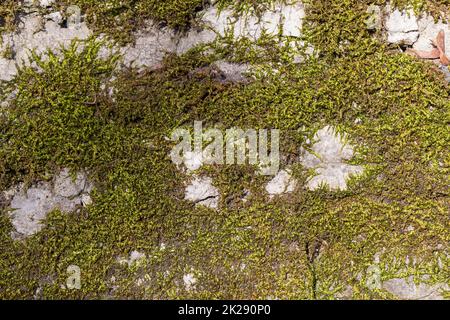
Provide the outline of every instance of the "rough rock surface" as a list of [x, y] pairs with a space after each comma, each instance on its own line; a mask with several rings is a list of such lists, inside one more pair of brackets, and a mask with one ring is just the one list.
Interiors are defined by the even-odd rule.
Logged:
[[22, 17], [16, 32], [2, 35], [3, 40], [0, 48], [0, 52], [9, 51], [8, 57], [0, 57], [0, 80], [10, 81], [17, 71], [16, 65], [28, 64], [30, 51], [35, 50], [39, 55], [49, 49], [53, 51], [59, 50], [61, 46], [66, 47], [75, 39], [85, 40], [92, 34], [85, 23], [81, 22], [77, 24], [68, 24], [66, 28], [61, 25], [61, 15], [57, 13], [51, 14], [43, 17], [37, 13], [31, 13]]
[[226, 82], [244, 82], [247, 80], [246, 73], [249, 72], [250, 68], [249, 64], [242, 64], [232, 63], [222, 60], [214, 63], [214, 66], [218, 68], [223, 74]]
[[86, 205], [90, 200], [89, 194], [91, 187], [84, 174], [78, 173], [74, 181], [66, 168], [65, 169], [54, 179], [54, 183], [42, 182], [26, 190], [20, 187], [17, 187], [4, 193], [11, 198], [11, 202], [10, 206], [12, 210], [10, 214], [15, 230], [12, 235], [13, 239], [17, 239], [30, 236], [40, 231], [43, 227], [42, 221], [46, 218], [48, 212], [57, 209], [66, 212], [74, 211], [79, 205]]
[[297, 183], [295, 179], [293, 178], [288, 170], [281, 170], [266, 186], [265, 188], [267, 192], [268, 192], [270, 196], [279, 195], [285, 193], [290, 193], [294, 191]]
[[445, 284], [430, 285], [423, 283], [415, 284], [412, 277], [406, 279], [402, 278], [396, 278], [388, 280], [383, 282], [382, 288], [401, 299], [416, 300], [442, 300], [444, 299], [441, 293], [442, 290], [450, 290], [449, 286]]
[[185, 194], [185, 199], [192, 201], [197, 205], [201, 205], [212, 208], [217, 208], [219, 199], [219, 192], [217, 188], [213, 186], [211, 178], [207, 177], [200, 177], [194, 176], [190, 184], [186, 187]]
[[69, 198], [77, 196], [81, 194], [88, 187], [88, 183], [85, 175], [81, 173], [77, 173], [75, 180], [73, 180], [68, 169], [63, 169], [60, 173], [55, 179], [54, 184], [54, 193], [58, 196]]
[[[118, 49], [123, 56], [123, 63], [127, 66], [157, 68], [167, 53], [183, 53], [197, 45], [214, 41], [219, 36], [224, 36], [227, 31], [232, 32], [235, 38], [248, 37], [255, 39], [259, 38], [264, 31], [272, 35], [279, 35], [283, 37], [297, 37], [301, 36], [302, 22], [305, 16], [304, 6], [300, 1], [292, 4], [276, 3], [262, 15], [261, 20], [250, 14], [236, 18], [231, 10], [226, 9], [220, 12], [217, 7], [213, 6], [207, 8], [200, 14], [201, 18], [198, 28], [193, 28], [185, 35], [180, 35], [167, 28], [162, 29], [149, 20], [147, 28], [136, 33], [136, 43]], [[27, 62], [30, 50], [36, 50], [39, 54], [49, 49], [57, 51], [61, 46], [66, 46], [74, 39], [87, 39], [92, 33], [81, 19], [68, 19], [68, 25], [64, 26], [62, 13], [56, 11], [44, 16], [40, 15], [33, 6], [32, 2], [28, 1], [28, 14], [22, 16], [17, 30], [13, 33], [6, 33], [2, 35], [3, 40], [0, 48], [0, 52], [10, 52], [6, 57], [0, 57], [0, 80], [10, 80], [17, 73], [16, 64], [20, 65]], [[388, 5], [386, 9], [388, 13], [385, 23], [389, 43], [404, 43], [412, 46], [417, 50], [431, 50], [431, 42], [440, 30], [444, 30], [446, 34], [446, 41], [447, 55], [450, 50], [450, 26], [441, 21], [435, 22], [431, 16], [427, 15], [418, 18], [412, 10], [391, 10]], [[245, 70], [246, 65], [227, 65], [225, 61], [219, 68], [230, 75], [229, 81], [243, 81], [242, 74]], [[54, 2], [50, 0], [43, 0], [38, 3], [41, 7], [49, 9]]]
[[192, 173], [203, 166], [205, 158], [202, 152], [190, 151], [183, 154], [183, 166], [179, 167], [180, 171], [184, 169], [187, 174], [191, 175], [191, 179], [185, 189], [185, 199], [193, 202], [197, 205], [201, 205], [215, 209], [218, 208], [219, 198], [219, 190], [213, 186], [212, 179], [205, 176], [200, 177]]
[[450, 82], [450, 70], [449, 68], [445, 66], [441, 66], [440, 68], [444, 74], [445, 78], [447, 82]]
[[[199, 28], [194, 28], [185, 35], [180, 35], [166, 27], [162, 29], [150, 21], [145, 29], [138, 31], [135, 36], [136, 40], [134, 44], [117, 49], [123, 56], [123, 62], [125, 66], [157, 68], [167, 53], [175, 53], [182, 54], [199, 44], [209, 43], [215, 40], [217, 36], [224, 36], [226, 32], [232, 30], [236, 38], [243, 37], [259, 38], [264, 30], [270, 34], [286, 37], [300, 37], [302, 22], [305, 15], [304, 8], [301, 2], [288, 5], [276, 4], [259, 19], [251, 14], [235, 19], [232, 10], [223, 10], [220, 14], [216, 6], [209, 7], [200, 15], [202, 17]], [[42, 16], [38, 13], [30, 1], [28, 13], [21, 17], [21, 21], [16, 32], [4, 34], [0, 52], [11, 52], [10, 57], [0, 57], [0, 80], [11, 80], [17, 71], [16, 64], [20, 65], [27, 63], [30, 49], [40, 53], [50, 49], [55, 52], [62, 46], [67, 46], [74, 39], [87, 39], [92, 33], [81, 19], [68, 19], [67, 28], [63, 23], [63, 15], [58, 11]], [[234, 73], [230, 77], [230, 82], [235, 75], [238, 81], [242, 81], [238, 67], [244, 72], [245, 66], [241, 65], [227, 65], [222, 63], [223, 73]], [[44, 0], [39, 3], [44, 8], [50, 8], [53, 1]]]
[[190, 172], [200, 169], [200, 168], [203, 164], [204, 160], [203, 154], [202, 152], [198, 152], [188, 151], [183, 154], [183, 163], [189, 173]]
[[120, 50], [124, 57], [124, 64], [128, 66], [132, 65], [136, 67], [154, 67], [159, 65], [162, 61], [166, 53], [170, 52], [182, 54], [199, 44], [204, 44], [213, 42], [219, 36], [223, 36], [228, 32], [232, 31], [235, 38], [248, 37], [255, 39], [259, 38], [262, 34], [264, 30], [270, 34], [275, 35], [279, 34], [284, 37], [299, 37], [301, 34], [302, 21], [305, 15], [304, 8], [300, 2], [289, 5], [284, 5], [278, 4], [264, 14], [260, 20], [256, 17], [252, 15], [247, 15], [236, 19], [232, 11], [226, 9], [220, 12], [217, 7], [213, 6], [206, 9], [198, 15], [202, 17], [198, 28], [193, 28], [185, 35], [180, 36], [168, 29], [160, 29], [149, 21], [146, 29], [141, 31], [136, 34], [136, 44], [125, 47]]
[[419, 36], [419, 30], [418, 19], [415, 14], [413, 10], [400, 11], [397, 9], [390, 12], [386, 20], [386, 27], [388, 34], [388, 42], [393, 43], [398, 43], [402, 42], [408, 44], [412, 44], [416, 42]]
[[300, 162], [307, 168], [316, 170], [317, 175], [313, 177], [309, 180], [307, 185], [310, 190], [314, 190], [318, 188], [323, 184], [327, 184], [332, 190], [345, 190], [347, 186], [346, 180], [352, 175], [360, 174], [364, 170], [359, 166], [355, 166], [347, 164], [343, 161], [350, 160], [353, 156], [353, 148], [343, 142], [343, 137], [335, 132], [332, 127], [327, 126], [318, 131], [315, 136], [316, 143], [312, 147], [312, 153], [304, 151]]

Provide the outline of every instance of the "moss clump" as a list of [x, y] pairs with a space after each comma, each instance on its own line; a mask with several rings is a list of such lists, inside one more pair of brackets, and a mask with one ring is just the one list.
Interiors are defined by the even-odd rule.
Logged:
[[[11, 0], [4, 0], [0, 5], [0, 33], [5, 31], [9, 31], [13, 30], [17, 17], [17, 16], [19, 9], [19, 4], [17, 1]], [[0, 43], [1, 45], [1, 41], [0, 39]]]
[[189, 27], [197, 12], [203, 8], [205, 0], [170, 0], [166, 1], [150, 0], [140, 0], [136, 1], [132, 0], [121, 1], [111, 0], [104, 1], [86, 0], [77, 0], [68, 2], [63, 1], [64, 7], [71, 5], [78, 5], [83, 12], [87, 14], [88, 21], [95, 31], [108, 34], [121, 43], [132, 41], [132, 32], [144, 27], [146, 20], [151, 20], [162, 25], [166, 25], [174, 29], [183, 31]]
[[447, 20], [449, 18], [447, 14], [448, 14], [450, 7], [450, 2], [447, 0], [412, 0], [414, 1], [408, 0], [396, 0], [392, 2], [393, 6], [401, 9], [408, 8], [412, 8], [418, 13], [426, 11], [431, 13], [437, 18], [441, 17]]

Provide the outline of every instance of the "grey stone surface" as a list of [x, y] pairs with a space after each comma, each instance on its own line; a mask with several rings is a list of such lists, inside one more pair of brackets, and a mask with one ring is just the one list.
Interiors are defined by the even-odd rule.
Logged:
[[39, 3], [41, 7], [45, 8], [50, 7], [54, 4], [54, 0], [39, 0]]
[[[284, 37], [300, 37], [302, 25], [305, 14], [305, 9], [301, 1], [295, 1], [289, 4], [275, 3], [258, 19], [250, 13], [236, 18], [231, 10], [227, 9], [220, 11], [214, 6], [209, 7], [199, 14], [201, 20], [198, 28], [193, 28], [185, 35], [180, 35], [167, 28], [161, 28], [149, 21], [147, 27], [136, 33], [136, 42], [132, 45], [117, 49], [124, 55], [124, 64], [128, 66], [158, 68], [166, 53], [176, 53], [180, 54], [201, 43], [209, 43], [233, 29], [234, 38], [247, 37], [255, 39], [259, 38], [264, 30], [271, 35], [280, 35]], [[62, 13], [56, 11], [42, 17], [36, 11], [34, 4], [50, 9], [54, 1], [50, 0], [41, 0], [36, 2], [26, 1], [24, 6], [30, 8], [28, 14], [22, 17], [17, 31], [9, 34], [3, 34], [3, 43], [0, 52], [10, 48], [14, 51], [14, 59], [0, 58], [0, 79], [9, 80], [17, 73], [15, 64], [26, 63], [30, 49], [34, 49], [38, 52], [43, 52], [47, 49], [58, 50], [61, 45], [65, 46], [75, 39], [85, 39], [91, 35], [90, 31], [82, 20], [79, 11], [75, 12], [76, 6], [71, 6], [69, 11], [68, 28], [62, 28]], [[412, 10], [393, 10], [387, 5], [387, 16], [385, 23], [389, 43], [403, 43], [414, 45], [415, 50], [427, 50], [431, 48], [431, 41], [441, 29], [446, 30], [446, 46], [450, 49], [450, 32], [449, 25], [440, 21], [435, 23], [429, 15], [418, 18]], [[243, 81], [238, 72], [233, 72], [236, 78], [230, 77], [231, 81]], [[229, 71], [231, 66], [223, 65], [225, 74]], [[232, 66], [234, 68], [245, 66]]]
[[60, 25], [59, 17], [57, 13], [49, 15], [44, 18], [37, 13], [31, 13], [22, 17], [16, 32], [4, 34], [2, 36], [2, 44], [0, 48], [0, 52], [7, 50], [12, 50], [13, 54], [13, 59], [2, 57], [0, 59], [0, 80], [10, 81], [17, 71], [16, 65], [27, 65], [29, 62], [29, 55], [31, 50], [35, 50], [38, 54], [43, 53], [49, 49], [58, 52], [61, 46], [66, 47], [75, 39], [85, 40], [91, 35], [91, 32], [83, 21], [69, 28], [64, 28]]
[[0, 57], [0, 80], [4, 80], [8, 81], [10, 80], [14, 77], [17, 72], [15, 61], [10, 59], [5, 59]]
[[123, 257], [119, 257], [117, 260], [119, 264], [131, 266], [140, 264], [141, 263], [146, 259], [146, 255], [143, 253], [137, 250], [133, 250], [130, 254], [128, 258]]
[[226, 79], [226, 81], [233, 82], [244, 82], [247, 80], [246, 73], [248, 73], [250, 69], [250, 68], [249, 64], [242, 64], [232, 63], [222, 60], [217, 62], [213, 64], [223, 73]]
[[162, 62], [165, 55], [171, 52], [176, 52], [176, 41], [174, 32], [168, 29], [161, 29], [149, 21], [147, 27], [136, 34], [136, 39], [135, 44], [119, 49], [124, 58], [124, 64], [128, 66], [133, 66], [138, 68], [143, 67], [147, 67], [151, 68], [157, 66]]
[[271, 196], [279, 195], [285, 193], [290, 193], [294, 191], [297, 184], [296, 180], [292, 177], [290, 171], [288, 170], [282, 170], [266, 185], [265, 189], [269, 194]]
[[310, 190], [314, 190], [320, 187], [321, 184], [327, 184], [333, 190], [345, 190], [347, 186], [346, 180], [352, 175], [362, 174], [363, 168], [359, 166], [355, 166], [345, 163], [346, 160], [350, 160], [353, 156], [353, 147], [343, 142], [344, 138], [340, 134], [336, 134], [334, 128], [327, 126], [318, 131], [315, 136], [315, 142], [312, 147], [312, 153], [302, 150], [301, 163], [307, 168], [315, 170], [317, 174], [308, 181], [307, 185]]
[[407, 278], [396, 278], [388, 280], [383, 282], [382, 288], [387, 291], [394, 295], [400, 299], [409, 300], [442, 300], [444, 299], [441, 293], [444, 290], [450, 290], [449, 286], [445, 284], [427, 285], [429, 284], [423, 283], [415, 284], [412, 277]]
[[[56, 205], [53, 197], [47, 185], [42, 184], [28, 190], [23, 194], [15, 195], [11, 203], [11, 207], [14, 211], [11, 212], [12, 223], [17, 233], [24, 236], [30, 236], [40, 231], [43, 227], [41, 221], [45, 219], [47, 213], [53, 209]], [[69, 203], [63, 202], [62, 204], [65, 208]]]
[[196, 279], [194, 274], [193, 273], [190, 273], [183, 275], [183, 281], [185, 288], [187, 291], [191, 291], [195, 290], [197, 282], [197, 279]]
[[62, 24], [63, 21], [63, 17], [61, 13], [59, 12], [53, 12], [44, 16], [44, 19], [55, 22], [56, 23], [59, 25]]
[[217, 208], [219, 199], [219, 193], [218, 189], [214, 187], [212, 183], [212, 179], [208, 177], [202, 177], [194, 176], [192, 180], [185, 190], [185, 199], [193, 202], [197, 205], [200, 205], [212, 208]]
[[445, 78], [447, 82], [450, 82], [450, 70], [449, 68], [445, 66], [441, 66], [440, 68], [441, 70], [444, 74]]
[[283, 6], [281, 10], [281, 14], [282, 30], [283, 28], [282, 35], [284, 36], [301, 37], [301, 32], [303, 20], [306, 17], [304, 5], [300, 2], [296, 2], [295, 4]]
[[[193, 28], [186, 34], [177, 34], [168, 28], [161, 28], [149, 20], [146, 28], [138, 31], [135, 35], [136, 40], [134, 44], [120, 48], [116, 48], [123, 56], [123, 62], [125, 66], [156, 68], [160, 65], [166, 53], [176, 53], [181, 54], [199, 44], [212, 42], [219, 36], [225, 35], [226, 31], [233, 29], [235, 38], [244, 37], [259, 38], [264, 30], [273, 35], [280, 35], [284, 37], [299, 37], [301, 33], [302, 22], [305, 15], [303, 3], [297, 1], [288, 5], [277, 3], [264, 13], [260, 19], [251, 14], [245, 15], [236, 19], [232, 11], [226, 9], [221, 12], [214, 6], [209, 7], [199, 14], [202, 17], [199, 28]], [[12, 48], [14, 55], [14, 59], [0, 58], [0, 79], [9, 81], [16, 73], [16, 64], [21, 65], [28, 62], [29, 50], [36, 50], [39, 54], [49, 49], [56, 52], [61, 46], [66, 46], [74, 39], [86, 39], [92, 34], [83, 20], [79, 8], [71, 5], [66, 11], [67, 21], [67, 28], [62, 27], [63, 16], [61, 12], [55, 11], [43, 16], [38, 13], [34, 1], [27, 1], [24, 5], [28, 10], [15, 33], [3, 34], [3, 42], [0, 51]], [[235, 76], [237, 81], [243, 80], [236, 68], [243, 70], [244, 66], [234, 66], [222, 64], [223, 71], [230, 76], [230, 81], [234, 81]], [[49, 0], [43, 0], [36, 3], [45, 8], [51, 8], [53, 1]]]
[[388, 33], [388, 43], [398, 43], [402, 42], [408, 44], [412, 44], [416, 42], [419, 36], [419, 30], [418, 19], [413, 10], [410, 9], [401, 11], [397, 9], [391, 11], [388, 5], [387, 9], [389, 13], [387, 17], [385, 25]]
[[190, 172], [200, 169], [204, 162], [203, 152], [188, 151], [183, 154], [183, 163], [189, 173]]
[[42, 222], [50, 211], [57, 209], [66, 212], [71, 212], [84, 203], [91, 188], [85, 176], [79, 173], [74, 182], [68, 174], [68, 170], [64, 169], [55, 179], [54, 183], [45, 182], [41, 182], [25, 190], [21, 186], [17, 186], [5, 192], [4, 195], [7, 199], [11, 199], [10, 208], [11, 208], [10, 217], [15, 230], [11, 236], [15, 239], [19, 239], [30, 236], [40, 231], [43, 227]]
[[267, 11], [263, 13], [260, 19], [251, 14], [244, 15], [236, 18], [232, 10], [226, 9], [219, 11], [217, 7], [213, 6], [206, 9], [201, 13], [203, 27], [199, 30], [192, 30], [184, 37], [179, 40], [177, 47], [177, 52], [182, 53], [199, 44], [212, 42], [218, 36], [223, 36], [228, 32], [232, 32], [235, 39], [246, 37], [257, 40], [261, 36], [264, 31], [271, 35], [280, 35], [284, 37], [299, 37], [301, 34], [302, 25], [305, 14], [305, 10], [303, 5], [299, 0], [290, 4], [282, 4], [278, 2], [272, 5]]
[[85, 175], [81, 173], [77, 173], [76, 178], [72, 180], [69, 170], [66, 168], [61, 171], [61, 172], [56, 178], [54, 184], [54, 192], [56, 195], [68, 198], [78, 196], [84, 191], [88, 189], [88, 184], [87, 179]]
[[[430, 15], [426, 13], [417, 16], [412, 9], [400, 11], [396, 10], [392, 11], [388, 5], [385, 10], [388, 12], [385, 23], [385, 27], [387, 32], [387, 41], [390, 43], [398, 44], [402, 43], [411, 46], [417, 52], [428, 52], [435, 48], [433, 42], [440, 31], [444, 31], [445, 35], [445, 52], [448, 57], [450, 54], [450, 25], [441, 19], [437, 21]], [[446, 77], [447, 81], [450, 81], [449, 70], [444, 66], [440, 66]]]

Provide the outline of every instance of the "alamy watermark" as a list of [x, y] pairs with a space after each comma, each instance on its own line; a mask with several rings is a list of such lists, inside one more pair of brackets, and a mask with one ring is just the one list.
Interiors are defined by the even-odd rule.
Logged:
[[195, 121], [193, 130], [182, 128], [174, 130], [170, 139], [174, 142], [180, 141], [172, 150], [170, 155], [173, 162], [178, 165], [182, 164], [187, 153], [194, 153], [201, 156], [203, 164], [210, 165], [231, 165], [235, 164], [242, 165], [247, 164], [259, 166], [261, 175], [277, 175], [280, 164], [280, 131], [277, 129], [248, 129], [232, 128], [225, 130], [214, 128], [204, 130], [202, 121]]

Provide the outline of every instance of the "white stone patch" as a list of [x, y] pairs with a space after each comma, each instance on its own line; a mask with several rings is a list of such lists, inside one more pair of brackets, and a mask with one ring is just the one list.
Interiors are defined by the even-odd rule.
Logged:
[[137, 261], [141, 260], [145, 258], [145, 254], [135, 250], [133, 251], [132, 251], [130, 255], [129, 262], [131, 264], [136, 262]]
[[51, 7], [53, 5], [54, 1], [55, 0], [40, 0], [39, 2], [40, 6], [44, 8]]
[[188, 274], [183, 275], [183, 282], [186, 290], [189, 291], [195, 290], [195, 287], [197, 283], [197, 279], [196, 279], [194, 274], [190, 273]]
[[91, 187], [86, 178], [83, 174], [78, 174], [74, 182], [65, 168], [55, 179], [54, 184], [42, 182], [26, 190], [21, 187], [17, 187], [4, 193], [6, 197], [12, 199], [10, 204], [11, 210], [10, 216], [15, 230], [11, 236], [15, 239], [19, 239], [24, 237], [28, 237], [40, 231], [43, 227], [42, 221], [46, 218], [48, 212], [57, 209], [66, 212], [70, 212], [76, 209], [77, 206], [83, 205], [82, 198], [90, 192]]
[[120, 51], [123, 55], [124, 59], [124, 63], [126, 66], [145, 67], [151, 68], [160, 64], [167, 53], [176, 52], [176, 44], [174, 32], [167, 29], [161, 29], [149, 22], [149, 25], [143, 30], [139, 31], [136, 35], [136, 39], [135, 44], [120, 49]]
[[190, 174], [199, 169], [205, 164], [206, 164], [211, 160], [205, 150], [200, 151], [192, 150], [194, 151], [189, 151], [183, 152], [182, 159], [182, 165], [181, 163], [177, 168], [181, 170], [186, 169], [187, 174]]
[[215, 40], [217, 36], [225, 36], [228, 32], [232, 32], [235, 39], [246, 37], [256, 40], [265, 32], [271, 35], [280, 35], [284, 37], [298, 37], [301, 35], [302, 23], [305, 16], [305, 12], [303, 4], [298, 1], [295, 3], [286, 5], [280, 3], [276, 3], [259, 18], [251, 14], [242, 16], [236, 18], [232, 10], [226, 9], [219, 11], [217, 7], [213, 6], [203, 10], [202, 17], [203, 30], [191, 30], [186, 37], [180, 39], [177, 48], [177, 53], [181, 54], [193, 47], [200, 44], [209, 43]]
[[204, 161], [203, 153], [202, 152], [188, 151], [183, 154], [183, 163], [187, 170], [190, 172], [197, 170], [203, 165]]
[[[17, 71], [15, 63], [15, 61], [11, 59], [7, 59], [3, 58], [0, 55], [0, 80], [4, 80], [8, 81], [10, 80], [16, 75]], [[0, 51], [4, 51], [2, 50], [0, 50]]]
[[314, 169], [317, 174], [308, 181], [307, 186], [310, 190], [316, 190], [323, 184], [327, 184], [331, 190], [345, 190], [347, 186], [346, 180], [352, 175], [362, 174], [363, 168], [359, 166], [355, 166], [347, 164], [343, 161], [352, 159], [354, 151], [352, 147], [344, 143], [341, 135], [335, 133], [335, 130], [329, 126], [318, 131], [315, 136], [316, 143], [312, 147], [312, 153], [304, 151], [300, 162], [307, 168]]
[[211, 7], [202, 12], [202, 24], [204, 24], [203, 28], [199, 29], [194, 29], [190, 30], [186, 36], [178, 40], [177, 47], [177, 54], [182, 54], [186, 52], [190, 49], [200, 44], [204, 44], [213, 42], [218, 35], [223, 35], [225, 32], [225, 27], [228, 23], [227, 19], [229, 18], [227, 15], [228, 11], [223, 12], [219, 15], [217, 7]]
[[65, 167], [55, 179], [54, 184], [54, 193], [58, 196], [69, 198], [78, 196], [83, 193], [83, 190], [90, 189], [89, 184], [87, 180], [85, 175], [81, 173], [77, 173], [74, 181], [70, 175], [70, 171]]
[[[204, 10], [202, 16], [201, 29], [191, 29], [187, 35], [179, 37], [171, 30], [167, 28], [161, 29], [150, 21], [146, 29], [139, 31], [136, 35], [136, 43], [120, 49], [124, 57], [124, 64], [128, 66], [143, 67], [157, 67], [162, 61], [165, 55], [172, 52], [180, 54], [184, 53], [198, 44], [209, 43], [215, 40], [218, 35], [223, 36], [228, 32], [232, 30], [235, 38], [248, 37], [255, 39], [259, 38], [264, 30], [272, 35], [277, 35], [281, 32], [280, 36], [291, 37], [299, 37], [301, 34], [302, 21], [305, 15], [303, 5], [299, 2], [288, 5], [276, 4], [269, 10], [264, 13], [261, 19], [251, 15], [242, 16], [236, 19], [232, 10], [226, 9], [219, 13], [218, 9], [213, 6]], [[54, 15], [53, 20], [59, 18]]]
[[243, 82], [247, 80], [246, 73], [248, 73], [250, 69], [250, 68], [249, 64], [242, 64], [232, 63], [222, 60], [221, 60], [214, 63], [214, 67], [215, 66], [222, 71], [221, 72], [225, 75], [226, 81], [235, 82]]
[[200, 177], [194, 176], [192, 180], [185, 190], [185, 200], [193, 201], [196, 205], [200, 205], [216, 209], [218, 206], [219, 196], [219, 192], [217, 188], [213, 186], [211, 178], [207, 177]]
[[445, 40], [446, 54], [450, 57], [450, 25], [445, 23], [441, 20], [435, 22], [433, 17], [429, 15], [425, 15], [418, 21], [420, 35], [419, 35], [418, 39], [414, 44], [413, 49], [421, 51], [429, 51], [434, 49], [432, 42], [436, 37], [441, 30], [443, 30], [445, 34]]
[[43, 53], [48, 49], [54, 51], [58, 51], [61, 46], [66, 47], [75, 39], [85, 40], [91, 35], [91, 33], [84, 21], [66, 28], [61, 28], [58, 14], [49, 15], [45, 18], [35, 13], [24, 16], [17, 29], [16, 32], [2, 35], [2, 44], [0, 47], [0, 52], [5, 52], [5, 50], [12, 50], [14, 54], [14, 59], [0, 57], [0, 80], [10, 81], [17, 72], [16, 63], [20, 66], [29, 63], [29, 58], [30, 50], [35, 50], [38, 54]]
[[302, 22], [306, 15], [304, 6], [301, 2], [297, 2], [296, 4], [290, 5], [285, 6], [281, 11], [282, 19], [282, 28], [283, 30], [282, 35], [284, 36], [297, 37], [301, 37]]
[[436, 22], [432, 16], [425, 13], [419, 17], [417, 17], [412, 9], [400, 11], [398, 10], [391, 11], [390, 6], [387, 6], [386, 9], [388, 13], [385, 23], [389, 43], [404, 43], [408, 45], [412, 45], [414, 50], [421, 51], [429, 51], [435, 48], [432, 44], [438, 34], [442, 30], [445, 34], [445, 44], [447, 57], [450, 53], [450, 25], [441, 19]]
[[382, 284], [382, 288], [401, 299], [414, 300], [442, 300], [444, 299], [441, 292], [445, 290], [450, 290], [450, 287], [446, 284], [442, 284], [430, 285], [423, 283], [415, 284], [412, 277], [406, 279], [402, 278], [396, 278], [385, 281]]
[[389, 12], [385, 25], [388, 33], [388, 43], [399, 43], [412, 44], [416, 42], [419, 36], [419, 26], [417, 17], [412, 9], [400, 11], [396, 9], [392, 12], [389, 7], [388, 5], [387, 9]]
[[440, 68], [441, 70], [444, 74], [445, 78], [447, 82], [450, 82], [450, 70], [449, 68], [445, 66], [441, 66]]
[[[11, 203], [11, 207], [14, 211], [11, 213], [12, 223], [17, 233], [26, 237], [34, 234], [40, 231], [43, 226], [40, 222], [45, 219], [46, 215], [52, 208], [56, 207], [51, 192], [46, 185], [38, 185], [37, 187], [28, 189], [24, 195], [15, 195]], [[61, 203], [63, 207], [68, 207], [69, 203], [62, 201]]]
[[[444, 31], [445, 35], [445, 52], [447, 56], [450, 56], [450, 24], [446, 23], [441, 19], [436, 22], [434, 18], [429, 14], [425, 13], [418, 17], [414, 14], [413, 10], [399, 11], [400, 10], [391, 11], [390, 6], [387, 6], [386, 9], [389, 13], [385, 23], [388, 36], [388, 42], [396, 44], [403, 43], [412, 46], [414, 50], [422, 52], [429, 52], [436, 48], [433, 43], [440, 31]], [[446, 81], [450, 83], [450, 72], [447, 66], [440, 65], [436, 59], [436, 62], [444, 74]]]
[[347, 190], [347, 184], [346, 182], [349, 176], [354, 175], [360, 174], [363, 170], [356, 166], [351, 166], [343, 164], [337, 165], [330, 164], [324, 168], [317, 168], [316, 172], [318, 175], [310, 179], [308, 183], [308, 188], [311, 190], [315, 190], [319, 188], [322, 184], [326, 184], [333, 190]]
[[287, 170], [281, 170], [266, 186], [265, 188], [267, 192], [268, 192], [270, 196], [279, 195], [285, 193], [290, 193], [294, 191], [297, 183], [295, 179], [292, 178], [290, 172]]
[[63, 22], [63, 17], [61, 13], [59, 12], [53, 12], [44, 16], [44, 19], [55, 22], [55, 23], [60, 24]]

